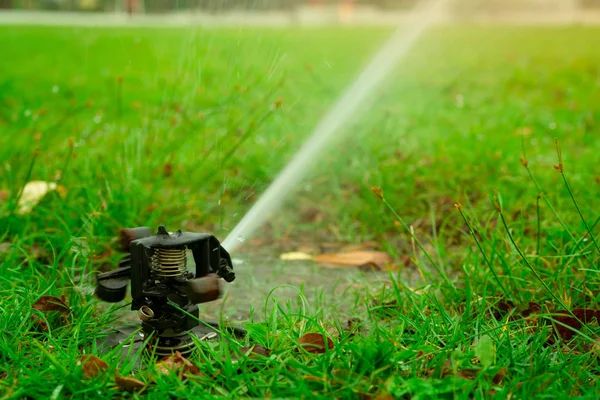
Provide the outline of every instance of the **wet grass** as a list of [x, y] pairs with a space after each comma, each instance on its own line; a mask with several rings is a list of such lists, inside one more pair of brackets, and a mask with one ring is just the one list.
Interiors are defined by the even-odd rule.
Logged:
[[[593, 39], [600, 36], [597, 28], [447, 27], [428, 34], [343, 140], [316, 163], [320, 165], [261, 233], [262, 246], [294, 250], [302, 245], [318, 251], [324, 242], [347, 243], [375, 240], [396, 257], [397, 265], [422, 277], [410, 283], [391, 275], [376, 291], [361, 282], [331, 295], [361, 322], [348, 330], [347, 321], [334, 320], [317, 301], [304, 306], [266, 300], [266, 320], [246, 323], [249, 335], [218, 346], [200, 342], [196, 362], [203, 375], [186, 381], [148, 369], [137, 377], [150, 384], [140, 397], [312, 397], [367, 398], [385, 395], [414, 398], [561, 397], [581, 395], [595, 397], [598, 370], [597, 323], [576, 310], [598, 310], [597, 184], [599, 140], [600, 52]], [[388, 32], [374, 29], [245, 30], [18, 28], [0, 28], [0, 191], [1, 272], [0, 277], [0, 393], [8, 398], [115, 397], [113, 371], [128, 374], [133, 367], [97, 350], [95, 340], [112, 316], [99, 313], [88, 282], [94, 272], [116, 264], [115, 233], [122, 226], [159, 225], [226, 235], [308, 135], [318, 119]], [[30, 180], [57, 181], [67, 192], [50, 194], [28, 215], [15, 213], [20, 188]], [[38, 332], [41, 313], [30, 308], [41, 295], [64, 295], [72, 310], [67, 319], [49, 317], [49, 332]], [[336, 346], [324, 354], [307, 354], [297, 347], [298, 338], [307, 332], [321, 332], [333, 337]], [[83, 353], [96, 353], [109, 363], [108, 370], [93, 380], [84, 379], [78, 361]], [[270, 357], [232, 356], [251, 343], [271, 349]], [[381, 186], [385, 202], [370, 190]], [[563, 154], [559, 161], [556, 148], [557, 137]], [[262, 297], [252, 304], [263, 307]]]

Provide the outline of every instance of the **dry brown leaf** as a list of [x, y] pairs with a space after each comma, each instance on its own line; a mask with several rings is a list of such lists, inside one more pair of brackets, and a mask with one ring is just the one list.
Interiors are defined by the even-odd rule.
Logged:
[[58, 311], [66, 313], [70, 313], [70, 309], [64, 300], [65, 299], [58, 298], [54, 296], [43, 296], [35, 302], [32, 308], [40, 311]]
[[81, 357], [82, 371], [84, 377], [89, 378], [93, 378], [99, 375], [108, 368], [108, 364], [99, 358], [93, 355], [85, 355]]
[[582, 324], [586, 324], [596, 317], [599, 312], [596, 310], [580, 308], [572, 310], [572, 314], [577, 318], [575, 318], [566, 312], [560, 313], [561, 315], [556, 316], [552, 319], [559, 322], [554, 324], [556, 331], [560, 337], [566, 340], [571, 340], [576, 333], [576, 330], [581, 330]]
[[174, 355], [166, 357], [159, 361], [156, 366], [158, 371], [162, 373], [167, 374], [175, 372], [182, 378], [186, 378], [190, 375], [200, 375], [200, 369], [183, 356], [180, 352], [176, 351]]
[[247, 347], [243, 347], [239, 349], [240, 355], [233, 355], [232, 361], [237, 362], [241, 359], [242, 356], [247, 357], [248, 360], [258, 360], [262, 357], [268, 358], [272, 352], [270, 350], [262, 346], [258, 345], [254, 345]]
[[533, 302], [529, 302], [528, 308], [527, 309], [522, 311], [522, 316], [526, 318], [533, 314], [539, 314], [541, 307], [539, 304]]
[[353, 252], [339, 253], [326, 253], [315, 256], [314, 260], [319, 263], [336, 265], [341, 266], [361, 267], [362, 266], [371, 265], [382, 269], [392, 261], [392, 257], [388, 254], [384, 252], [374, 251], [351, 251]]
[[577, 308], [572, 311], [572, 312], [578, 319], [584, 323], [589, 323], [593, 318], [597, 318], [600, 314], [599, 310], [588, 309], [582, 308]]
[[332, 350], [334, 347], [334, 342], [330, 338], [326, 337], [322, 334], [318, 333], [308, 333], [301, 337], [298, 341], [299, 346], [305, 350], [310, 353], [325, 353], [327, 349]]
[[280, 259], [282, 260], [291, 261], [301, 261], [312, 260], [313, 258], [311, 255], [303, 252], [287, 252], [289, 253], [284, 253], [280, 255]]
[[48, 326], [45, 320], [35, 315], [31, 315], [31, 320], [33, 321], [34, 325], [34, 329], [39, 332], [48, 332]]
[[504, 367], [500, 369], [494, 377], [493, 379], [493, 383], [496, 385], [500, 385], [504, 379], [505, 376], [507, 372], [507, 368], [504, 368]]
[[264, 357], [269, 357], [271, 353], [272, 352], [268, 349], [260, 345], [255, 345], [248, 347], [244, 347], [239, 350], [243, 353], [248, 355], [249, 359], [257, 359], [256, 355]]
[[145, 387], [145, 384], [141, 381], [134, 378], [124, 377], [117, 375], [115, 377], [115, 382], [119, 388], [119, 389], [124, 390], [131, 393], [135, 391], [139, 391]]
[[513, 308], [515, 307], [513, 302], [509, 300], [502, 300], [497, 303], [495, 308], [492, 312], [492, 314], [495, 318], [495, 319], [499, 321], [503, 319], [506, 314], [510, 313]]
[[0, 190], [0, 201], [4, 201], [7, 200], [10, 196], [10, 192], [9, 192], [5, 190]]
[[470, 380], [474, 380], [478, 375], [480, 371], [481, 370], [473, 369], [463, 369], [458, 371], [458, 376], [464, 379]]

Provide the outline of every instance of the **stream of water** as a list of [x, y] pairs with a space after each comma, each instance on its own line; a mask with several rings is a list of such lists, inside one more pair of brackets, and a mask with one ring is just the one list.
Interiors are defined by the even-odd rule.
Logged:
[[343, 129], [355, 118], [361, 109], [365, 109], [374, 93], [386, 80], [422, 34], [441, 18], [447, 0], [424, 0], [417, 4], [410, 15], [375, 54], [361, 73], [349, 86], [334, 105], [319, 122], [307, 141], [243, 218], [224, 240], [223, 245], [228, 251], [232, 252], [268, 219], [269, 215], [279, 207], [284, 199], [291, 193], [299, 182], [318, 162], [320, 155], [335, 139], [339, 139], [347, 130]]

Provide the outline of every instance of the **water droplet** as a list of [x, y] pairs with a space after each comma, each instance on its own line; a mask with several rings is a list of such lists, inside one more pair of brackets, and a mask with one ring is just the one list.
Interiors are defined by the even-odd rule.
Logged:
[[55, 85], [52, 88], [52, 92], [56, 94], [57, 93], [59, 92], [59, 86]]
[[31, 115], [31, 110], [27, 109], [28, 110], [25, 110], [24, 114], [27, 118], [28, 117]]

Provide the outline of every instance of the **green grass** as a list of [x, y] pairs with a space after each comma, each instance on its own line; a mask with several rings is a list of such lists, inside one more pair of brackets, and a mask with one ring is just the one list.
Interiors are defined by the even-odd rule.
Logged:
[[[370, 398], [387, 394], [399, 398], [596, 397], [598, 374], [598, 323], [589, 323], [570, 339], [557, 338], [551, 319], [564, 323], [563, 307], [598, 309], [598, 249], [590, 233], [597, 233], [600, 72], [599, 28], [543, 27], [443, 27], [427, 34], [343, 140], [314, 163], [319, 165], [260, 234], [273, 251], [326, 242], [349, 243], [376, 239], [406, 271], [418, 270], [423, 279], [409, 283], [393, 275], [375, 290], [360, 285], [338, 296], [348, 312], [361, 320], [361, 330], [349, 331], [317, 303], [303, 308], [263, 299], [268, 307], [265, 320], [246, 324], [249, 336], [217, 347], [201, 342], [195, 361], [204, 375], [185, 381], [156, 373], [151, 366], [139, 374], [149, 385], [139, 397], [309, 397]], [[222, 239], [291, 157], [318, 120], [390, 31], [382, 29], [245, 30], [27, 28], [0, 27], [0, 188], [8, 198], [0, 203], [0, 286], [0, 394], [8, 398], [117, 397], [112, 372], [129, 373], [133, 367], [97, 350], [95, 340], [113, 316], [101, 312], [89, 289], [93, 273], [117, 263], [114, 234], [122, 226], [166, 224], [170, 228], [214, 232]], [[19, 189], [29, 180], [57, 180], [68, 192], [48, 196], [29, 215], [14, 214]], [[49, 333], [35, 332], [32, 305], [41, 295], [65, 295], [72, 310], [67, 322], [51, 317]], [[306, 332], [327, 332], [337, 343], [327, 354], [311, 355], [297, 350], [297, 339]], [[95, 379], [85, 380], [77, 363], [84, 353], [95, 353], [109, 363], [109, 370]], [[269, 358], [233, 357], [240, 347], [257, 343], [271, 350]], [[561, 145], [565, 180], [557, 170], [556, 137]], [[526, 316], [530, 301], [540, 306], [540, 313]], [[385, 203], [371, 193], [372, 186], [382, 187]], [[453, 206], [460, 202], [464, 218]]]

